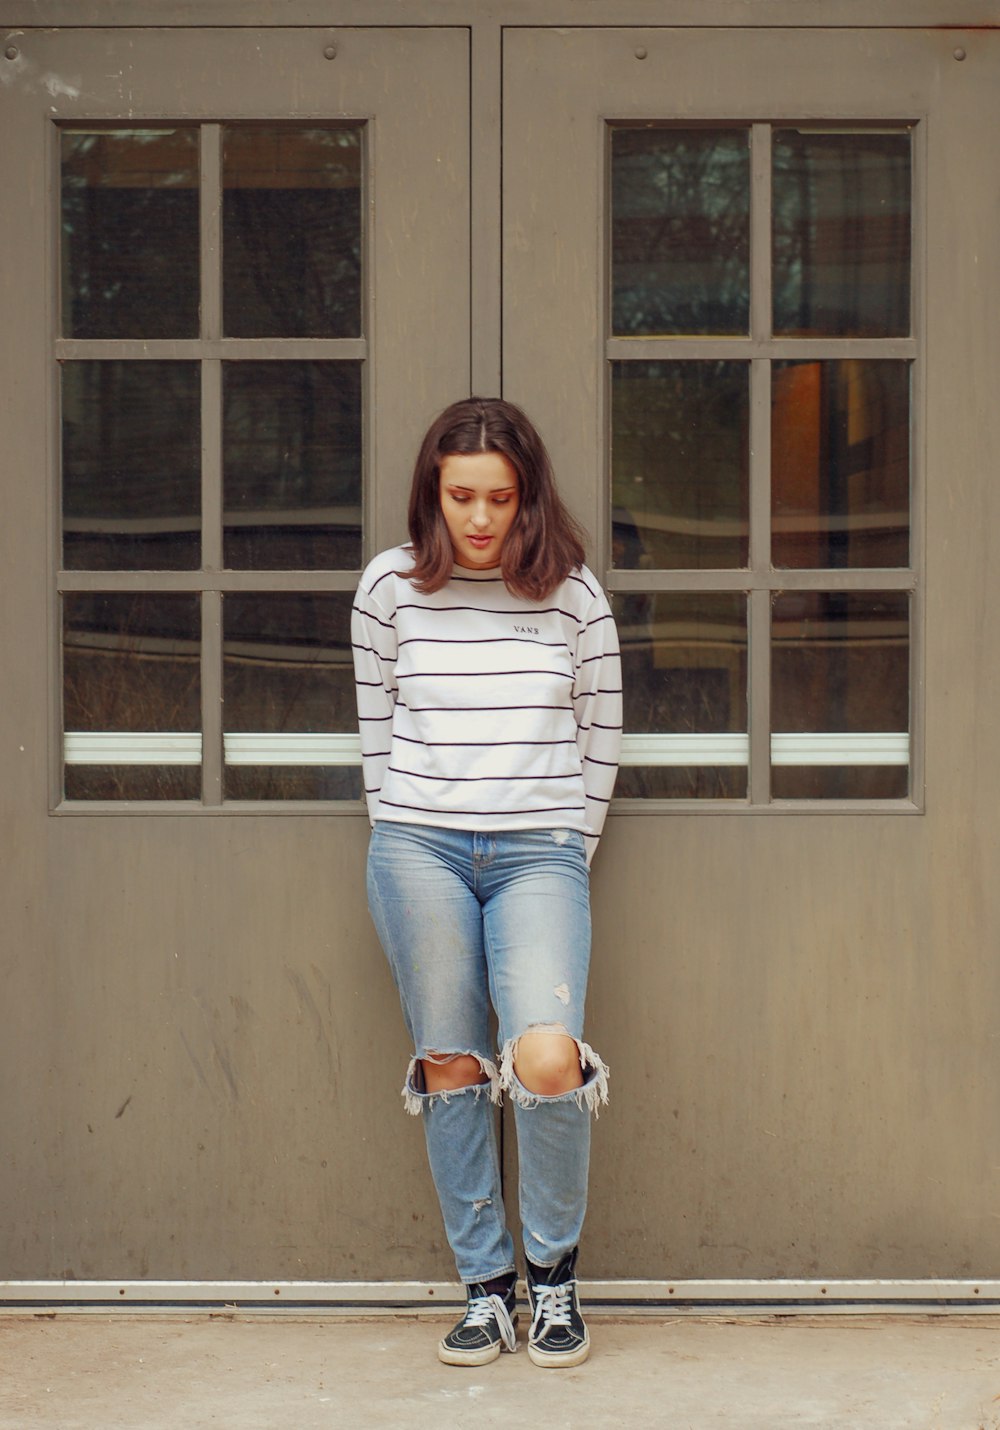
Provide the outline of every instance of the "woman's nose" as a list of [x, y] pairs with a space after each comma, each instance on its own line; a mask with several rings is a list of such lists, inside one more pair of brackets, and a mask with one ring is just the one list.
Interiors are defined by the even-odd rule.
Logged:
[[482, 528], [489, 524], [489, 517], [487, 512], [484, 507], [477, 507], [474, 511], [472, 517], [472, 521], [475, 526]]

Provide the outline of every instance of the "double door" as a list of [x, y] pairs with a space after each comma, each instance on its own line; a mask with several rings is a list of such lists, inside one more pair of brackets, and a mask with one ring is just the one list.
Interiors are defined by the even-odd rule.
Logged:
[[[353, 724], [347, 613], [365, 559], [402, 538], [412, 455], [431, 417], [490, 370], [539, 423], [619, 619], [627, 674], [625, 764], [594, 877], [596, 943], [588, 1038], [612, 1067], [614, 1105], [596, 1126], [587, 1275], [655, 1278], [994, 1274], [991, 1034], [999, 911], [988, 869], [997, 844], [991, 606], [997, 419], [981, 396], [997, 378], [998, 351], [984, 315], [999, 286], [988, 178], [998, 50], [985, 32], [517, 29], [504, 34], [502, 72], [470, 81], [470, 33], [460, 28], [23, 32], [8, 57], [6, 187], [27, 197], [5, 216], [7, 475], [3, 825], [10, 995], [21, 1021], [5, 1049], [10, 1192], [25, 1212], [9, 1233], [8, 1274], [23, 1278], [434, 1280], [452, 1275], [416, 1124], [397, 1105], [408, 1048], [364, 903], [365, 824]], [[503, 172], [470, 172], [470, 157], [500, 152], [482, 85], [503, 93]], [[502, 362], [481, 361], [484, 332], [502, 336]], [[517, 1186], [513, 1137], [503, 1137], [507, 1185]], [[502, 282], [486, 283], [500, 231]]]

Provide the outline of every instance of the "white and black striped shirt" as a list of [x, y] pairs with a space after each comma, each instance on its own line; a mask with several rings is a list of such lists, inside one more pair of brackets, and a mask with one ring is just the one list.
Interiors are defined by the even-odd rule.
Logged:
[[451, 580], [435, 594], [420, 594], [406, 578], [413, 565], [412, 553], [404, 546], [382, 553], [367, 566], [359, 585], [351, 621], [365, 786], [370, 818], [485, 831], [569, 827], [585, 834], [589, 859], [601, 833], [616, 776], [622, 726], [620, 658], [614, 620], [602, 589], [587, 567], [576, 570], [545, 600], [533, 601], [509, 592], [498, 569], [480, 571], [455, 567]]

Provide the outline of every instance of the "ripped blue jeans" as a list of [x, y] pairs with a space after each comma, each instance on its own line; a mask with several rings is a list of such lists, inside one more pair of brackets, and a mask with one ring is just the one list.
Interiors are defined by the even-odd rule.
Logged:
[[[555, 1266], [579, 1241], [586, 1208], [590, 1142], [590, 1113], [607, 1100], [607, 1067], [582, 1038], [591, 937], [589, 878], [582, 835], [574, 831], [545, 829], [484, 833], [378, 820], [370, 842], [367, 877], [369, 906], [396, 982], [414, 1050], [402, 1094], [408, 1111], [422, 1116], [431, 1169], [460, 1279], [471, 1284], [515, 1270], [514, 1250], [503, 1207], [493, 1105], [506, 1093], [513, 1102], [518, 1143], [520, 1212], [525, 1252], [537, 1266]], [[584, 1083], [579, 1089], [551, 1097], [531, 1092], [519, 1082], [514, 1067], [518, 1038], [528, 1030], [567, 1034], [577, 1042]], [[446, 1092], [423, 1091], [421, 1060], [441, 1062], [462, 1054], [475, 1057], [488, 1080]], [[497, 1062], [488, 1032], [491, 1004], [498, 1019], [500, 1056]]]

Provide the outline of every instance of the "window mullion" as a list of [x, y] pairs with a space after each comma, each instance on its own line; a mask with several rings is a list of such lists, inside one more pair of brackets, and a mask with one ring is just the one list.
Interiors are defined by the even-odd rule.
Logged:
[[750, 419], [749, 544], [751, 569], [758, 578], [771, 570], [771, 362], [767, 359], [754, 359], [750, 365]]
[[213, 359], [205, 359], [201, 365], [201, 383], [202, 533], [202, 569], [206, 572], [219, 572], [222, 567], [222, 363]]
[[[771, 636], [770, 627], [771, 589], [771, 362], [766, 357], [751, 360], [750, 393], [750, 562], [753, 575], [748, 604], [748, 642], [749, 800], [753, 806], [771, 802], [770, 753]], [[771, 126], [758, 123], [751, 127], [750, 271], [751, 285], [751, 340], [756, 344], [768, 342], [772, 335], [772, 195]]]
[[771, 589], [764, 588], [751, 591], [748, 604], [749, 674], [749, 797], [751, 805], [767, 805], [771, 797], [770, 743], [771, 708]]
[[212, 340], [222, 337], [222, 317], [221, 266], [222, 259], [221, 226], [222, 129], [220, 124], [204, 124], [201, 129], [200, 174], [200, 284], [201, 338]]
[[750, 301], [751, 337], [757, 342], [767, 341], [772, 335], [772, 231], [771, 128], [769, 124], [754, 124], [751, 129], [750, 253], [751, 296]]
[[[221, 229], [222, 179], [222, 130], [219, 124], [203, 124], [201, 132], [200, 199], [200, 275], [201, 342], [213, 343], [222, 337]], [[202, 597], [201, 693], [202, 697], [202, 796], [206, 806], [219, 806], [223, 798], [222, 690], [222, 596], [219, 590], [204, 590]], [[203, 358], [201, 369], [202, 479], [202, 571], [208, 574], [222, 569], [222, 364], [217, 358]]]
[[222, 594], [217, 590], [205, 590], [202, 595], [201, 623], [202, 631], [201, 670], [202, 720], [202, 796], [206, 806], [218, 806], [223, 801], [222, 674]]
[[[212, 343], [222, 337], [221, 235], [222, 169], [222, 132], [220, 124], [205, 124], [201, 131], [200, 206], [201, 341]], [[222, 419], [221, 364], [216, 358], [206, 358], [203, 353], [202, 368], [202, 570], [217, 571], [222, 567]]]
[[770, 469], [771, 459], [770, 360], [758, 359], [751, 363], [750, 410], [750, 557], [753, 576], [749, 602], [748, 714], [750, 741], [749, 797], [752, 804], [768, 803], [770, 799], [770, 677], [771, 523]]

